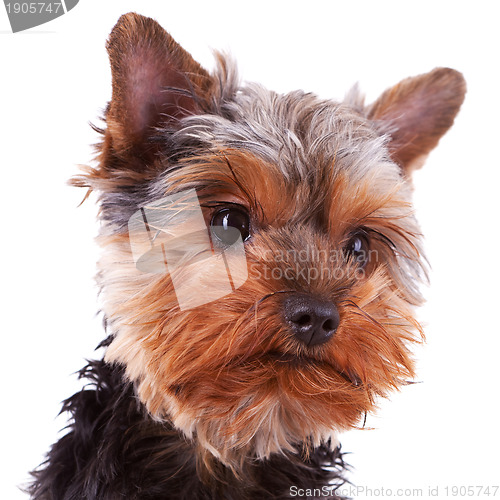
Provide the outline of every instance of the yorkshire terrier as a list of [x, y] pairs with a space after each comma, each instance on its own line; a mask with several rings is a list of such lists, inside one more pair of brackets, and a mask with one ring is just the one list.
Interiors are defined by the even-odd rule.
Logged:
[[103, 249], [98, 271], [107, 336], [103, 360], [90, 362], [79, 374], [89, 385], [65, 401], [62, 409], [72, 416], [67, 434], [52, 446], [46, 461], [34, 472], [30, 492], [35, 500], [285, 499], [298, 491], [316, 488], [336, 499], [346, 471], [338, 440], [339, 432], [360, 426], [380, 398], [414, 377], [412, 346], [424, 337], [414, 309], [423, 301], [418, 286], [427, 276], [421, 236], [411, 203], [411, 176], [453, 123], [465, 95], [465, 81], [459, 72], [444, 67], [401, 81], [367, 107], [356, 86], [341, 103], [296, 90], [282, 96], [256, 84], [241, 85], [233, 62], [217, 53], [217, 68], [209, 74], [155, 21], [130, 12], [119, 19], [107, 42], [112, 74], [112, 98], [106, 109], [96, 165], [71, 181], [98, 193], [102, 228], [98, 238]]

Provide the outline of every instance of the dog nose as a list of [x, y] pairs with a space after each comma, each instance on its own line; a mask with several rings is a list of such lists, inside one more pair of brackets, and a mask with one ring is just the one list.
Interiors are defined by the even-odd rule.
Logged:
[[338, 311], [333, 302], [321, 300], [305, 294], [295, 294], [286, 298], [283, 303], [284, 317], [287, 322], [290, 326], [296, 338], [308, 346], [320, 345], [326, 342], [333, 336], [339, 325], [340, 319]]

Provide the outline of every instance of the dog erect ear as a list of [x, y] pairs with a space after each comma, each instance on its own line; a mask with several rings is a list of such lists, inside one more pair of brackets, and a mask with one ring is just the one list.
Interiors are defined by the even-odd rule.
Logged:
[[391, 137], [389, 148], [392, 157], [400, 166], [405, 174], [409, 174], [414, 170], [420, 167], [428, 154], [438, 143], [440, 139], [452, 125], [464, 99], [466, 90], [465, 81], [461, 73], [449, 68], [437, 68], [429, 73], [406, 79], [395, 86], [385, 91], [367, 110], [369, 118], [379, 123], [383, 131], [387, 132]]
[[[127, 167], [138, 171], [149, 167], [145, 164], [153, 162], [157, 146], [150, 138], [158, 127], [174, 128], [179, 119], [189, 115], [199, 113], [210, 92], [212, 80], [209, 74], [154, 20], [134, 13], [128, 13], [120, 18], [110, 34], [107, 44], [112, 74], [112, 99], [106, 111], [106, 140], [115, 157], [128, 161]], [[129, 161], [133, 160], [133, 167]]]

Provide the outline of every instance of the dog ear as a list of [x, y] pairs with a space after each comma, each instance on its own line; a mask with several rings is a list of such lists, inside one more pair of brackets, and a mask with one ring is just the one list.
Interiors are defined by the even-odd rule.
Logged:
[[200, 112], [209, 95], [212, 84], [211, 76], [154, 20], [134, 13], [128, 13], [120, 18], [110, 34], [107, 45], [112, 75], [112, 98], [106, 111], [106, 132], [104, 149], [110, 149], [114, 157], [126, 161], [127, 168], [139, 172], [150, 167], [158, 150], [158, 146], [152, 138], [158, 128], [175, 128], [179, 119]]
[[394, 161], [400, 165], [404, 173], [408, 176], [413, 170], [420, 168], [429, 152], [437, 145], [440, 139], [452, 125], [464, 99], [466, 91], [465, 81], [461, 73], [449, 68], [437, 68], [429, 73], [405, 79], [395, 86], [385, 91], [372, 105], [367, 108], [368, 117], [377, 122], [382, 130], [390, 135], [389, 150]]

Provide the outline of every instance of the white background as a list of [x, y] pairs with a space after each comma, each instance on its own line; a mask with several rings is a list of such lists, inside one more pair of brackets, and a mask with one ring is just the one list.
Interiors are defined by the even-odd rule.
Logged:
[[369, 101], [402, 78], [446, 65], [463, 71], [470, 91], [455, 125], [416, 177], [415, 201], [433, 269], [431, 288], [425, 291], [428, 302], [419, 315], [426, 325], [427, 344], [418, 350], [420, 383], [406, 388], [381, 405], [377, 415], [368, 419], [369, 430], [348, 432], [341, 439], [357, 485], [373, 488], [423, 488], [440, 486], [439, 497], [445, 498], [445, 486], [500, 484], [499, 383], [500, 330], [499, 323], [499, 153], [499, 35], [497, 2], [399, 1], [212, 1], [186, 2], [83, 0], [65, 16], [25, 33], [11, 34], [5, 11], [0, 8], [1, 272], [1, 406], [0, 499], [27, 498], [15, 488], [27, 479], [27, 471], [36, 466], [66, 420], [55, 417], [62, 401], [81, 386], [71, 374], [81, 367], [103, 337], [93, 280], [97, 252], [92, 241], [97, 231], [93, 201], [77, 208], [84, 192], [64, 185], [80, 164], [90, 163], [93, 153], [90, 145], [98, 139], [87, 123], [96, 122], [111, 92], [109, 68], [104, 43], [119, 15], [132, 10], [154, 17], [207, 68], [213, 67], [211, 49], [229, 49], [238, 60], [243, 79], [258, 81], [279, 92], [300, 88], [338, 99], [358, 80]]

